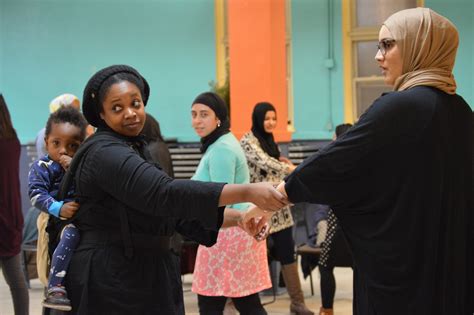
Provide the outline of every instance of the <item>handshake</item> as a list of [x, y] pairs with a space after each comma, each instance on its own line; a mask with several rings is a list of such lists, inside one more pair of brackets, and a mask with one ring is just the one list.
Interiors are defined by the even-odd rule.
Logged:
[[284, 186], [284, 182], [277, 185], [273, 185], [270, 183], [258, 183], [249, 185], [250, 188], [247, 200], [254, 204], [244, 213], [238, 212], [237, 225], [258, 241], [265, 240], [270, 231], [270, 226], [269, 221], [275, 212], [290, 204], [288, 200]]

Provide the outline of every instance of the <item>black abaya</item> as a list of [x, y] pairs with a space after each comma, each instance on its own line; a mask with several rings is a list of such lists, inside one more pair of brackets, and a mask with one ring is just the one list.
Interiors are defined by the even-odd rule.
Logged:
[[472, 126], [472, 111], [460, 96], [447, 94], [431, 87], [416, 87], [405, 91], [388, 93], [376, 100], [355, 126], [337, 140], [306, 160], [286, 180], [286, 190], [291, 201], [329, 204], [334, 211], [346, 236], [354, 257], [354, 314], [362, 315], [437, 314], [472, 314], [473, 310], [468, 301], [473, 298], [472, 279], [474, 240], [474, 228], [472, 210], [472, 157], [473, 149]]

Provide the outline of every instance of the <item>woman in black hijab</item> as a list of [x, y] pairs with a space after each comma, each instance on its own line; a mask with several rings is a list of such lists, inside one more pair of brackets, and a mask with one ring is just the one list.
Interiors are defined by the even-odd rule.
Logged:
[[270, 156], [278, 160], [280, 157], [280, 151], [278, 146], [274, 140], [273, 134], [269, 128], [264, 126], [266, 121], [274, 121], [276, 125], [276, 111], [274, 107], [271, 103], [265, 102], [260, 102], [255, 105], [252, 115], [252, 128], [251, 128], [253, 135], [257, 138], [262, 149], [264, 151]]
[[[266, 250], [266, 243], [257, 241], [248, 235], [237, 226], [219, 230], [218, 242], [210, 248], [199, 246], [195, 265], [192, 291], [198, 294], [199, 311], [201, 315], [222, 314], [227, 300], [231, 298], [241, 315], [262, 315], [267, 314], [260, 301], [259, 292], [271, 286], [268, 269]], [[193, 101], [191, 111], [193, 128], [201, 140], [203, 154], [193, 179], [202, 181], [221, 182], [240, 184], [249, 183], [249, 172], [244, 154], [238, 141], [229, 129], [230, 125], [225, 102], [217, 94], [210, 92], [203, 92]], [[249, 204], [233, 204], [231, 210], [241, 213], [248, 209]]]
[[[250, 172], [250, 182], [254, 183], [259, 182], [279, 182], [292, 171], [295, 167], [288, 159], [281, 157], [279, 148], [274, 139], [273, 132], [276, 126], [277, 120], [277, 116], [276, 111], [273, 105], [267, 102], [260, 102], [255, 105], [252, 115], [252, 127], [251, 131], [243, 136], [240, 142], [246, 156]], [[282, 274], [291, 300], [290, 309], [292, 313], [308, 315], [315, 314], [306, 307], [304, 297], [299, 278], [298, 269], [295, 257], [295, 245], [292, 232], [293, 220], [289, 207], [286, 207], [274, 214], [270, 222], [271, 225], [270, 234], [268, 238], [269, 243], [273, 244], [271, 247], [270, 256], [280, 262], [282, 266]]]
[[87, 82], [83, 99], [83, 112], [89, 123], [98, 128], [97, 132], [83, 144], [89, 150], [80, 155], [80, 162], [75, 174], [75, 185], [78, 200], [81, 206], [75, 219], [76, 225], [81, 232], [81, 241], [72, 258], [66, 284], [70, 290], [73, 313], [81, 314], [184, 314], [184, 308], [178, 258], [170, 249], [169, 240], [175, 231], [210, 247], [216, 242], [217, 232], [223, 221], [223, 205], [246, 201], [257, 203], [274, 211], [285, 203], [280, 199], [281, 195], [267, 186], [231, 185], [172, 179], [155, 166], [146, 150], [145, 143], [140, 135], [146, 118], [144, 110], [150, 91], [147, 81], [133, 68], [123, 65], [116, 65], [100, 70]]

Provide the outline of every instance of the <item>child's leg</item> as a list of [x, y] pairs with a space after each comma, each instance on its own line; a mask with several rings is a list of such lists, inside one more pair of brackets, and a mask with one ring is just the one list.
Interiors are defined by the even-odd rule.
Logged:
[[64, 281], [71, 258], [74, 251], [79, 242], [80, 238], [79, 232], [77, 228], [72, 224], [68, 224], [63, 230], [60, 239], [60, 241], [52, 256], [51, 267], [49, 277], [48, 289], [54, 286], [64, 286]]

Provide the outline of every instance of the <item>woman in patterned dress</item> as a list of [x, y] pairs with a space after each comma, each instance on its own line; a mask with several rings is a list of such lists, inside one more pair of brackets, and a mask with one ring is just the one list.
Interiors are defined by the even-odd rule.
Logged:
[[[274, 140], [272, 131], [275, 129], [277, 121], [276, 110], [272, 104], [265, 102], [257, 103], [254, 108], [252, 116], [252, 130], [243, 136], [240, 142], [246, 157], [250, 172], [250, 182], [279, 182], [296, 167], [287, 159], [281, 156], [278, 146]], [[274, 244], [274, 257], [282, 264], [282, 272], [289, 295], [291, 299], [290, 310], [292, 313], [308, 315], [313, 314], [305, 305], [304, 296], [301, 288], [295, 254], [295, 244], [292, 233], [293, 220], [289, 206], [272, 215], [271, 224], [270, 237]]]
[[[231, 298], [241, 315], [260, 315], [267, 314], [260, 301], [258, 292], [271, 287], [267, 261], [266, 242], [258, 242], [237, 226], [219, 230], [217, 242], [214, 246], [210, 247], [199, 246], [195, 265], [192, 291], [198, 294], [198, 301], [200, 314], [222, 314], [227, 300]], [[238, 141], [229, 130], [230, 125], [227, 108], [223, 100], [217, 94], [206, 92], [199, 95], [194, 101], [192, 107], [192, 124], [197, 134], [201, 139], [201, 150], [204, 154], [193, 177], [194, 180], [217, 182], [238, 183], [249, 183], [249, 172], [246, 160]], [[230, 207], [242, 211], [247, 208], [248, 204], [237, 204]]]

